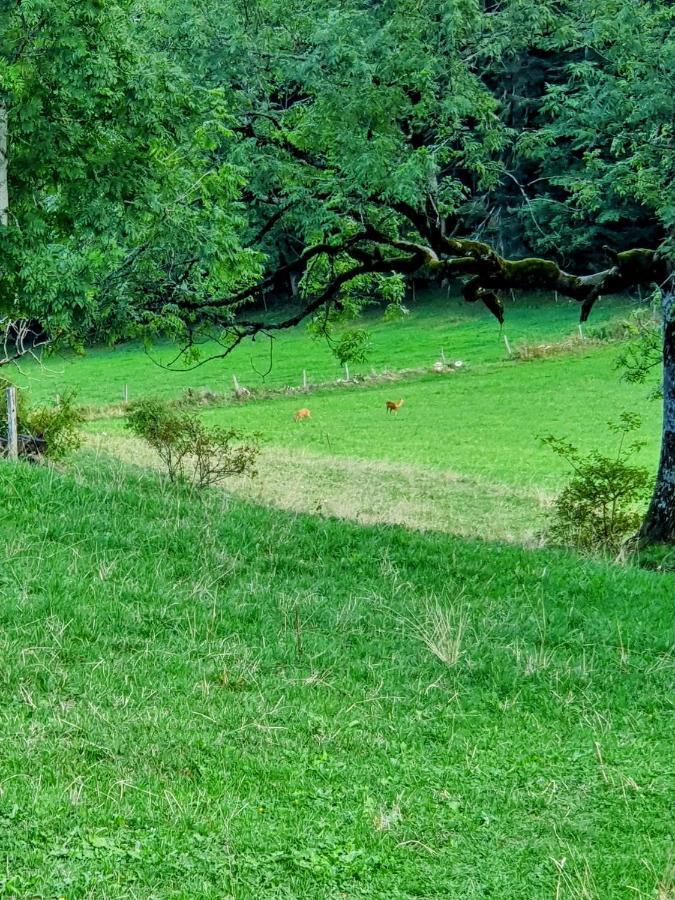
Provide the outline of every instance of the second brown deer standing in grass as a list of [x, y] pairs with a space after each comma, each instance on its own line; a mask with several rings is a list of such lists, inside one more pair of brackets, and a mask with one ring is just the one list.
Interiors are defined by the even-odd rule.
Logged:
[[299, 422], [300, 420], [307, 419], [311, 419], [311, 411], [307, 408], [302, 408], [297, 411], [293, 417], [295, 422]]
[[397, 413], [400, 408], [404, 403], [404, 399], [400, 399], [398, 402], [392, 401], [386, 401], [386, 406], [387, 412]]

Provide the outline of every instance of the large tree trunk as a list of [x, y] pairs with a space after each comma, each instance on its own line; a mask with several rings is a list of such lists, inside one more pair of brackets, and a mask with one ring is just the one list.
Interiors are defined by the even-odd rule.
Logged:
[[0, 99], [0, 226], [7, 226], [8, 222], [8, 150], [7, 145], [8, 125], [7, 108]]
[[661, 454], [657, 479], [652, 500], [640, 533], [640, 539], [643, 544], [662, 543], [675, 543], [675, 285], [671, 282], [666, 291], [663, 302], [664, 320], [663, 381], [663, 424]]

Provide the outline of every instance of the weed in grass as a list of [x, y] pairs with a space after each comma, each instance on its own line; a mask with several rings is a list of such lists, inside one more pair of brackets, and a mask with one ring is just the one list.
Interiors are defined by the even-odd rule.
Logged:
[[400, 798], [390, 806], [382, 806], [373, 817], [373, 827], [378, 831], [390, 831], [398, 826], [403, 820], [403, 816], [400, 804]]
[[663, 876], [659, 881], [656, 888], [658, 900], [675, 900], [675, 865], [670, 864], [667, 868]]
[[456, 667], [463, 653], [462, 646], [467, 623], [465, 613], [461, 607], [446, 608], [433, 601], [426, 601], [423, 613], [419, 616], [408, 620], [414, 634], [436, 658], [449, 668]]
[[557, 860], [553, 860], [558, 876], [555, 893], [556, 900], [598, 900], [601, 894], [587, 860], [583, 859], [577, 860], [571, 860], [566, 857]]

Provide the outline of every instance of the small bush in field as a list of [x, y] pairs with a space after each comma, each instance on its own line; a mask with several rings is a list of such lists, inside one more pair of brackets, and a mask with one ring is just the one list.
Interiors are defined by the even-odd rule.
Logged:
[[[23, 391], [17, 389], [17, 420], [19, 435], [19, 456], [33, 460], [42, 456], [59, 460], [81, 445], [79, 427], [83, 419], [82, 413], [75, 404], [75, 391], [63, 393], [53, 407], [30, 407]], [[4, 446], [5, 441], [4, 436], [7, 432], [7, 414], [5, 402], [0, 402], [0, 443]], [[4, 398], [4, 390], [12, 385], [9, 381], [0, 378], [0, 397]]]
[[82, 413], [75, 404], [76, 395], [74, 391], [69, 391], [59, 396], [57, 403], [52, 407], [41, 407], [31, 408], [26, 411], [24, 418], [26, 429], [31, 435], [38, 436], [44, 441], [45, 447], [44, 454], [51, 458], [60, 459], [81, 446], [81, 438], [79, 427], [83, 420]]
[[610, 456], [594, 451], [584, 455], [571, 443], [552, 436], [544, 438], [543, 442], [549, 446], [571, 466], [573, 473], [569, 481], [555, 502], [550, 535], [553, 539], [586, 551], [617, 554], [627, 539], [636, 533], [640, 525], [644, 504], [651, 492], [652, 478], [648, 469], [630, 462], [630, 456], [641, 448], [642, 443], [636, 441], [626, 444], [626, 437], [641, 426], [637, 415], [624, 413], [617, 424], [610, 424], [610, 430], [619, 436], [616, 453]]
[[126, 427], [149, 444], [155, 451], [162, 462], [171, 481], [185, 481], [193, 486], [201, 488], [217, 484], [232, 475], [256, 475], [255, 465], [259, 450], [255, 438], [245, 436], [235, 430], [205, 426], [196, 416], [158, 400], [145, 399], [132, 404], [127, 414]]

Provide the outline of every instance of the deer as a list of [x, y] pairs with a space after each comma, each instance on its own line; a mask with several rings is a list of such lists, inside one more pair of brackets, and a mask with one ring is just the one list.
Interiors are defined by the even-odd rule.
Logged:
[[298, 422], [304, 419], [311, 419], [311, 411], [307, 408], [301, 408], [295, 413], [293, 417], [295, 422]]
[[387, 412], [392, 412], [396, 414], [401, 407], [404, 403], [404, 399], [400, 399], [398, 402], [390, 401], [392, 400], [386, 401], [386, 408]]

